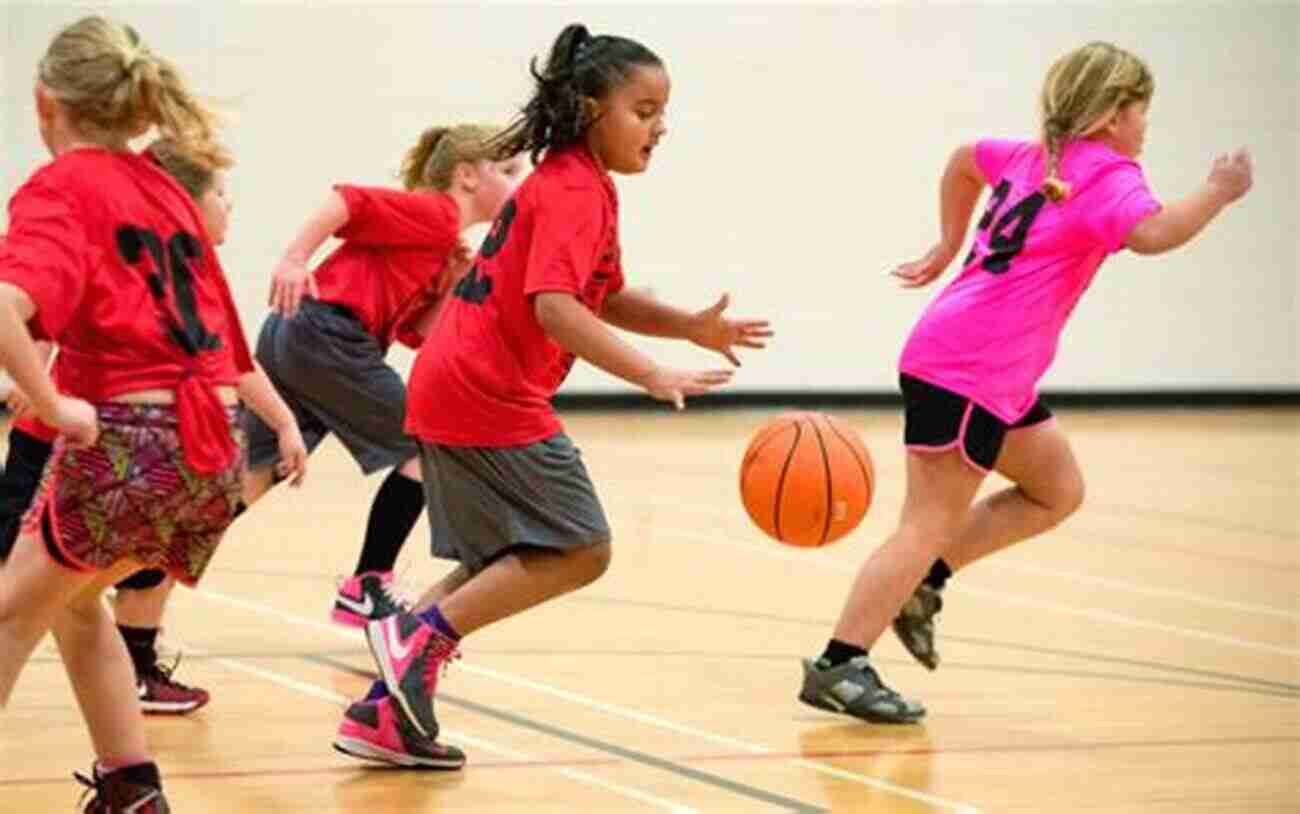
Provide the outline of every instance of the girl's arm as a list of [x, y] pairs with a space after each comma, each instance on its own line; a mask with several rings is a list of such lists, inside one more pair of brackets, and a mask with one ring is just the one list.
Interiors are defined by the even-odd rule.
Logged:
[[974, 145], [963, 145], [952, 154], [943, 174], [940, 187], [941, 236], [939, 242], [921, 259], [900, 265], [892, 274], [902, 280], [905, 288], [921, 287], [938, 278], [959, 253], [975, 207], [986, 182], [975, 161]]
[[1131, 231], [1125, 245], [1139, 254], [1159, 254], [1179, 247], [1189, 241], [1228, 205], [1245, 195], [1252, 185], [1253, 169], [1249, 152], [1242, 148], [1231, 156], [1221, 155], [1214, 162], [1208, 179], [1197, 189], [1183, 198], [1138, 223]]
[[276, 467], [281, 478], [289, 478], [291, 485], [296, 486], [301, 484], [306, 472], [307, 451], [294, 415], [275, 389], [259, 363], [254, 362], [255, 370], [240, 377], [238, 384], [239, 396], [244, 403], [278, 435], [280, 460]]
[[685, 371], [663, 368], [614, 334], [589, 310], [569, 293], [544, 292], [536, 295], [534, 302], [535, 313], [543, 330], [562, 347], [608, 373], [643, 388], [654, 398], [672, 403], [679, 409], [684, 408], [684, 397], [705, 393], [731, 379], [731, 370]]
[[59, 395], [48, 374], [45, 364], [26, 326], [36, 310], [33, 300], [21, 289], [8, 283], [0, 283], [0, 362], [18, 387], [25, 393], [38, 417], [64, 435], [76, 446], [89, 446], [96, 440], [98, 432], [96, 412], [90, 404], [84, 401]]
[[315, 281], [307, 266], [312, 256], [324, 242], [348, 221], [349, 211], [343, 196], [337, 191], [332, 190], [324, 203], [309, 217], [287, 249], [275, 269], [268, 303], [271, 308], [287, 318], [296, 313], [303, 298], [308, 293], [313, 297], [320, 296]]
[[722, 316], [729, 303], [729, 295], [725, 294], [712, 307], [696, 312], [688, 312], [660, 301], [647, 290], [624, 289], [607, 299], [601, 317], [605, 321], [624, 330], [650, 336], [684, 339], [722, 354], [738, 367], [741, 363], [732, 350], [733, 346], [760, 348], [766, 346], [762, 340], [773, 335], [766, 320], [729, 320]]

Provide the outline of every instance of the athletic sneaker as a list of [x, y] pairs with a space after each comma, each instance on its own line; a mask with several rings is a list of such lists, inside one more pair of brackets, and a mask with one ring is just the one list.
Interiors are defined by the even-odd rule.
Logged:
[[[149, 763], [101, 774], [98, 765], [92, 769], [92, 778], [75, 772], [74, 777], [87, 788], [79, 807], [83, 814], [170, 814], [170, 808], [162, 792], [156, 765]], [[93, 794], [87, 801], [85, 796]]]
[[391, 695], [376, 701], [360, 701], [351, 705], [345, 713], [333, 745], [336, 750], [357, 758], [401, 767], [455, 770], [463, 768], [466, 761], [465, 754], [456, 747], [442, 744], [421, 735], [406, 718]]
[[837, 667], [832, 667], [811, 659], [803, 659], [804, 680], [799, 700], [817, 708], [848, 715], [876, 723], [914, 723], [925, 715], [924, 706], [906, 699], [885, 685], [870, 664], [867, 656], [857, 656]]
[[350, 577], [341, 582], [331, 614], [332, 621], [343, 626], [363, 628], [370, 622], [384, 618], [405, 609], [404, 605], [391, 593], [392, 571], [386, 572], [368, 572]]
[[904, 646], [915, 659], [932, 671], [936, 669], [940, 661], [935, 645], [935, 618], [942, 608], [941, 590], [922, 582], [903, 606], [892, 624], [894, 631]]
[[137, 690], [142, 710], [145, 714], [164, 715], [185, 715], [206, 705], [211, 700], [208, 690], [183, 684], [173, 678], [174, 672], [179, 664], [179, 654], [176, 661], [171, 667], [164, 667], [156, 662], [147, 669], [137, 671]]
[[433, 699], [441, 670], [459, 654], [456, 643], [413, 614], [404, 611], [373, 622], [366, 627], [366, 638], [383, 680], [408, 720], [425, 738], [437, 739], [438, 727], [433, 708]]

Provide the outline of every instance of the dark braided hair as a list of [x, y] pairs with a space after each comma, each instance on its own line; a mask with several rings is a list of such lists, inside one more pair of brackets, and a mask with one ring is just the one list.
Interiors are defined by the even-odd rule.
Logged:
[[492, 143], [497, 160], [505, 160], [526, 151], [530, 151], [533, 164], [537, 163], [543, 151], [567, 147], [580, 141], [592, 123], [591, 104], [624, 81], [636, 66], [662, 66], [662, 60], [646, 47], [631, 39], [610, 35], [592, 36], [583, 24], [570, 24], [563, 29], [553, 44], [544, 69], [539, 72], [536, 58], [530, 59], [529, 70], [536, 83], [534, 94], [514, 121]]

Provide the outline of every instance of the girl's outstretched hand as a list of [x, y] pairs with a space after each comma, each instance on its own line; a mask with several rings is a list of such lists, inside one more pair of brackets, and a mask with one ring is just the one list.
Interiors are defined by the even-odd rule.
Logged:
[[897, 267], [891, 274], [900, 280], [903, 288], [916, 288], [923, 287], [941, 276], [956, 254], [941, 244], [937, 244], [920, 259], [905, 263]]
[[724, 313], [729, 305], [729, 294], [724, 293], [714, 305], [692, 315], [691, 329], [688, 338], [697, 345], [718, 352], [738, 367], [742, 364], [734, 351], [735, 347], [759, 349], [766, 347], [766, 340], [774, 335], [767, 320], [751, 319], [732, 320], [725, 317]]

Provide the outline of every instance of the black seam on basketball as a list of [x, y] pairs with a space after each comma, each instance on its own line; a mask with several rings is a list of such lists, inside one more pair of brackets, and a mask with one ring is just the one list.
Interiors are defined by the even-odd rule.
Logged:
[[794, 453], [798, 446], [802, 433], [801, 424], [796, 420], [794, 424], [795, 435], [786, 459], [783, 465], [780, 477], [777, 486], [774, 503], [773, 526], [777, 539], [782, 540], [780, 524], [781, 502], [786, 476]]
[[810, 422], [816, 435], [821, 452], [826, 486], [826, 511], [823, 532], [818, 545], [824, 545], [828, 536], [831, 522], [833, 505], [832, 482], [826, 446], [820, 430], [817, 425], [817, 418], [813, 417]]
[[743, 460], [747, 464], [757, 457], [759, 452], [779, 436], [787, 427], [773, 427], [773, 431], [770, 436], [764, 439], [757, 447], [750, 450]]
[[866, 464], [858, 454], [854, 445], [847, 441], [828, 419], [827, 426], [848, 449], [861, 468], [866, 486], [868, 490], [868, 500], [874, 489], [873, 479], [866, 465]]

